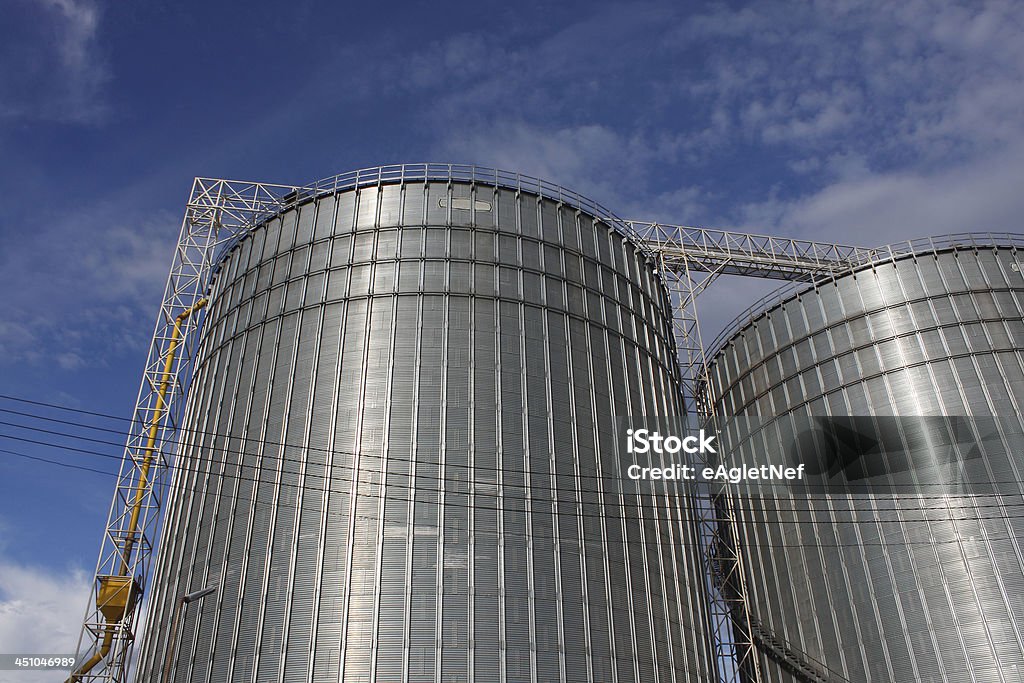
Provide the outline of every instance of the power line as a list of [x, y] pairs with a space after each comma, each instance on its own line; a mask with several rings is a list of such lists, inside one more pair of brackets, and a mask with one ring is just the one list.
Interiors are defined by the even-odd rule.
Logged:
[[[734, 540], [732, 544], [752, 548], [833, 549], [856, 549], [865, 547], [926, 546], [962, 543], [960, 538], [942, 541], [869, 542], [826, 544], [820, 543], [739, 543]], [[685, 519], [672, 516], [662, 519], [655, 519], [602, 514], [570, 513], [554, 510], [547, 512], [539, 512], [531, 510], [530, 514], [543, 517], [569, 516], [581, 519], [594, 519], [606, 521], [647, 523], [656, 522], [673, 522], [679, 524], [693, 524], [697, 519]], [[435, 501], [416, 498], [403, 498], [356, 492], [358, 498], [430, 505], [468, 509], [527, 514], [525, 509], [510, 509], [449, 501]], [[302, 510], [299, 505], [286, 503], [282, 501], [261, 501], [254, 497], [246, 497], [220, 492], [215, 494], [219, 500], [237, 501], [255, 507], [263, 505], [274, 510], [281, 509]], [[352, 495], [350, 490], [326, 489], [302, 484], [254, 479], [237, 475], [221, 474], [223, 478], [262, 484], [282, 485], [306, 491]], [[616, 543], [625, 545], [658, 546], [676, 548], [680, 546], [680, 541], [631, 540], [624, 535]], [[532, 532], [528, 534], [511, 534], [505, 531], [504, 536], [527, 535], [532, 539], [557, 540], [561, 538]], [[985, 541], [1016, 540], [1016, 536], [986, 536]], [[361, 515], [357, 513], [354, 518], [378, 522], [382, 519], [377, 515]], [[976, 518], [965, 519], [915, 520], [919, 522], [977, 521]], [[190, 493], [210, 494], [205, 488], [182, 488]], [[0, 449], [4, 453], [36, 460], [33, 456]], [[1017, 516], [991, 516], [983, 519], [1017, 519]], [[899, 522], [905, 520], [862, 520], [867, 523], [890, 521]], [[347, 511], [333, 516], [350, 518]], [[116, 477], [113, 473], [91, 470], [101, 474]], [[656, 535], [663, 537], [667, 534], [663, 532]], [[469, 496], [468, 492], [457, 495]], [[496, 496], [491, 496], [499, 500], [503, 498]], [[542, 501], [552, 503], [558, 501]]]
[[[440, 489], [417, 488], [395, 483], [362, 481], [331, 477], [327, 477], [328, 481], [342, 481], [353, 484], [348, 490], [340, 490], [329, 487], [323, 488], [306, 484], [249, 477], [224, 472], [216, 473], [211, 470], [182, 467], [178, 470], [199, 475], [250, 482], [256, 485], [269, 484], [293, 488], [299, 491], [312, 491], [322, 493], [353, 494], [352, 488], [368, 485], [385, 488], [394, 487], [436, 494], [491, 497], [502, 502], [517, 501], [545, 504], [550, 503], [553, 507], [568, 505], [579, 508], [586, 506], [609, 506], [608, 502], [561, 501], [553, 498], [548, 500], [534, 497], [523, 498], [494, 494], [481, 494], [474, 492], [462, 492]], [[807, 523], [825, 525], [846, 522], [871, 525], [885, 523], [926, 523], [967, 522], [985, 520], [1005, 520], [1020, 519], [1022, 515], [987, 515], [982, 517], [948, 518], [940, 519], [846, 520], [791, 520], [775, 519], [766, 521], [802, 524]], [[387, 495], [380, 495], [355, 491], [355, 496], [364, 498], [398, 502], [427, 504], [479, 510], [506, 511], [505, 506], [495, 507], [477, 504], [464, 504], [451, 501], [435, 501], [418, 498], [405, 498]], [[556, 509], [547, 512], [531, 512], [542, 516], [558, 517], [565, 516], [630, 522], [674, 521], [670, 513], [665, 519], [656, 514], [656, 519], [646, 518], [642, 515], [635, 516], [610, 514], [591, 514], [580, 511], [563, 511]], [[812, 543], [790, 544], [777, 544], [743, 543], [751, 547], [817, 547], [826, 548], [837, 547], [858, 547], [865, 544], [816, 544]], [[611, 503], [612, 507], [622, 507], [627, 511], [635, 508], [638, 512], [663, 510], [671, 513], [672, 507], [643, 506], [638, 503], [634, 506], [625, 502], [621, 504]], [[889, 543], [879, 543], [880, 546], [905, 545], [930, 545], [934, 543], [959, 543], [959, 539], [948, 541]], [[217, 493], [228, 500], [240, 500], [259, 504], [259, 500], [240, 498], [231, 494]], [[182, 490], [192, 493], [207, 493], [206, 487], [192, 487], [186, 488], [182, 484]], [[299, 506], [270, 501], [265, 503], [271, 507], [278, 506], [300, 510]], [[118, 460], [117, 456], [88, 451], [81, 449], [72, 449], [86, 453]], [[744, 511], [764, 514], [781, 511], [749, 508]], [[638, 494], [631, 492], [609, 492], [613, 495], [634, 496]], [[61, 445], [25, 440], [31, 443], [36, 443], [61, 449]], [[210, 460], [210, 464], [217, 463], [226, 466], [241, 466], [237, 464]], [[994, 538], [989, 540], [1014, 540], [1013, 536]], [[795, 509], [790, 512], [810, 512], [811, 510]], [[853, 510], [859, 512], [878, 512], [878, 510]], [[664, 493], [655, 495], [666, 497], [671, 494]], [[993, 505], [988, 507], [999, 508], [1008, 506]], [[372, 474], [389, 474], [386, 472], [373, 472]], [[893, 509], [892, 512], [901, 512], [905, 510]], [[525, 510], [512, 510], [525, 514]], [[475, 482], [461, 481], [467, 485]], [[674, 520], [683, 523], [683, 518]], [[282, 474], [278, 469], [274, 474]], [[498, 485], [491, 481], [489, 485]], [[378, 519], [375, 515], [369, 519]], [[819, 510], [823, 512], [836, 510]]]
[[[280, 446], [283, 450], [288, 448], [334, 455], [361, 456], [385, 459], [389, 462], [400, 462], [414, 464], [432, 464], [440, 466], [440, 462], [425, 462], [421, 459], [401, 457], [393, 454], [381, 455], [272, 441], [264, 439], [182, 428], [184, 432], [204, 435], [227, 440], [238, 440], [258, 446]], [[891, 486], [898, 490], [891, 494], [872, 493], [873, 496], [892, 495], [908, 495], [914, 499], [947, 500], [952, 497], [965, 498], [1016, 497], [1022, 495], [1024, 491], [1008, 493], [997, 492], [968, 494], [964, 493], [932, 495], [906, 493], [903, 485], [875, 482], [871, 487]], [[264, 460], [278, 460], [300, 464], [307, 461], [303, 458], [297, 458], [263, 452], [256, 454], [241, 450], [230, 449], [226, 446], [203, 446], [179, 440], [169, 439], [164, 443], [200, 450], [207, 449], [225, 454], [258, 457]], [[4, 425], [84, 441], [123, 448], [123, 441], [116, 442], [8, 422], [0, 421], [0, 425]], [[1, 408], [1, 412], [116, 434], [127, 438], [127, 434], [122, 431]], [[501, 468], [494, 466], [448, 462], [445, 467], [500, 473], [507, 473], [524, 477], [526, 473], [522, 468]], [[625, 480], [620, 476], [604, 475], [590, 475], [579, 473], [560, 473], [556, 471], [541, 472], [539, 476], [552, 476], [567, 478], [606, 480], [618, 484]], [[14, 397], [0, 395], [0, 398], [25, 402], [38, 405], [136, 423], [138, 421], [122, 418]], [[553, 492], [582, 493], [608, 493], [606, 489], [587, 489], [575, 487], [562, 487], [533, 484], [530, 488], [534, 490], [541, 489]], [[1019, 479], [986, 482], [992, 484], [1024, 485]], [[467, 481], [463, 478], [441, 477], [436, 480], [458, 483]], [[68, 449], [90, 454], [98, 452], [72, 448]], [[355, 465], [342, 465], [343, 469], [356, 470]], [[37, 442], [41, 445], [61, 446], [47, 442]], [[538, 463], [550, 464], [550, 462], [537, 459]], [[906, 511], [904, 507], [898, 507], [893, 510]], [[922, 483], [915, 486], [926, 486], [932, 484]], [[649, 495], [638, 491], [636, 495]], [[122, 456], [111, 456], [121, 460]], [[211, 458], [211, 462], [222, 462]], [[994, 505], [978, 507], [1000, 507]], [[941, 487], [945, 484], [934, 484]], [[793, 511], [806, 511], [802, 509]]]
[[74, 408], [67, 406], [14, 396], [12, 395], [0, 394], [0, 399], [8, 400], [16, 402], [44, 407], [98, 417], [121, 421], [138, 422], [132, 418], [127, 418], [120, 416]]
[[[179, 426], [174, 431], [182, 434], [181, 438], [164, 440], [164, 444], [182, 447], [205, 448], [194, 443], [183, 440], [188, 435], [208, 436], [215, 439], [236, 440], [261, 446], [280, 446], [283, 450], [288, 448], [337, 455], [367, 455], [366, 453], [246, 436]], [[0, 412], [117, 435], [127, 440], [131, 435], [123, 430], [103, 427], [4, 408], [0, 408]], [[0, 394], [0, 398], [18, 402], [135, 424], [147, 424], [135, 419], [90, 411], [8, 395]], [[1014, 485], [1023, 487], [1020, 492], [998, 492], [943, 494], [929, 497], [944, 500], [950, 497], [1015, 497], [1024, 493], [1024, 480], [992, 480], [984, 483], [996, 485]], [[522, 474], [523, 469], [461, 463], [445, 463], [450, 467], [461, 469]], [[871, 482], [871, 488], [890, 486], [897, 490], [891, 494], [873, 493], [869, 495], [911, 495], [917, 498], [928, 498], [927, 494], [910, 494], [904, 490], [906, 485]], [[579, 479], [621, 482], [622, 476], [576, 473], [572, 476]], [[47, 433], [125, 448], [125, 441], [104, 441], [55, 432]], [[421, 464], [423, 460], [416, 458], [407, 458], [389, 453], [386, 457], [388, 461]], [[227, 454], [254, 455], [242, 450], [231, 449], [226, 446], [205, 446]], [[45, 432], [46, 430], [0, 421], [0, 425], [8, 425]], [[913, 486], [946, 486], [946, 484], [922, 482]], [[294, 460], [286, 457], [262, 454], [262, 457], [279, 457], [285, 460]], [[692, 463], [702, 467], [708, 463]], [[595, 443], [599, 440], [595, 432]]]
[[31, 455], [5, 449], [0, 449], [0, 453], [2, 453], [18, 457], [71, 469], [81, 470], [108, 476], [117, 477], [116, 473], [112, 472], [59, 461]]
[[[254, 437], [228, 434], [183, 427], [179, 427], [176, 431], [184, 434], [180, 439], [165, 439], [165, 444], [183, 447], [199, 447], [182, 439], [191, 434], [229, 440], [237, 440], [262, 446], [277, 446], [330, 454], [359, 455], [357, 452], [276, 441]], [[121, 430], [102, 427], [7, 409], [0, 408], [0, 412], [28, 417], [35, 419], [119, 435], [126, 439], [131, 435]], [[73, 412], [102, 417], [134, 424], [144, 424], [138, 420], [87, 411], [15, 397], [0, 395], [0, 399], [13, 400]], [[449, 466], [462, 469], [503, 472], [514, 474], [522, 473], [522, 469], [500, 468], [475, 464], [449, 463]], [[621, 477], [609, 475], [583, 474], [575, 475], [582, 479], [621, 481]], [[391, 461], [413, 463], [423, 463], [420, 459], [402, 457], [390, 454], [386, 457]], [[80, 437], [81, 439], [122, 448], [126, 446], [123, 441], [113, 442]], [[252, 455], [245, 451], [230, 449], [225, 446], [216, 449], [228, 454]], [[28, 429], [43, 430], [20, 425], [14, 425]], [[80, 438], [72, 435], [62, 434], [74, 438]]]
[[[573, 487], [559, 487], [548, 484], [525, 482], [521, 485], [502, 482], [503, 487], [520, 488], [531, 493], [542, 491], [552, 494], [553, 500], [560, 492], [577, 496], [584, 494], [619, 495], [625, 494], [638, 497], [659, 497], [672, 494], [670, 490], [645, 492], [639, 490], [633, 491], [606, 489], [588, 489]], [[103, 457], [120, 461], [122, 456], [45, 441], [0, 433], [0, 437], [52, 448], [60, 448], [88, 455]], [[261, 471], [263, 461], [279, 462], [282, 470], [287, 463], [303, 466], [309, 462], [302, 458], [290, 458], [283, 455], [253, 454], [210, 446], [209, 450], [259, 458]], [[378, 471], [359, 468], [353, 465], [344, 465], [343, 469], [355, 471], [355, 479], [343, 477], [331, 477], [332, 481], [360, 484], [375, 484], [375, 482], [359, 478], [365, 475], [390, 475], [412, 477], [412, 474], [382, 470]], [[763, 506], [759, 508], [734, 506], [737, 511], [782, 513], [787, 512], [799, 513], [808, 512], [843, 512], [847, 510], [836, 510], [832, 507], [822, 508], [801, 507], [786, 509], [778, 507], [770, 509]], [[113, 442], [1, 421], [0, 425], [12, 426], [28, 430], [101, 444], [120, 445]], [[415, 477], [417, 481], [425, 479], [439, 483], [489, 485], [497, 485], [497, 481], [481, 481], [455, 477], [425, 475], [418, 472]], [[1024, 507], [1024, 503], [1004, 503], [989, 504], [956, 504], [957, 509], [1002, 509], [1012, 507]], [[934, 509], [923, 505], [919, 507], [898, 506], [893, 508], [874, 507], [860, 512], [909, 512]], [[442, 488], [430, 488], [413, 484], [390, 482], [388, 486], [416, 491], [441, 492], [447, 490]], [[529, 476], [572, 478], [574, 474], [560, 474], [556, 472], [528, 473], [522, 470], [513, 470], [518, 475]], [[389, 456], [343, 451], [327, 451], [328, 453], [375, 458], [385, 461], [391, 460]], [[206, 457], [201, 461], [226, 466], [252, 466], [236, 461]], [[1021, 497], [1022, 493], [1006, 494], [971, 494], [971, 498], [983, 497], [988, 498], [1012, 496]], [[913, 499], [948, 500], [949, 496], [913, 496]], [[401, 459], [401, 461], [442, 467], [442, 463], [424, 463], [420, 461]], [[170, 467], [186, 471], [203, 471], [186, 469], [180, 462]], [[528, 499], [503, 494], [506, 500], [524, 500]], [[866, 522], [871, 520], [836, 520], [843, 523]], [[624, 479], [607, 477], [616, 483], [623, 483]], [[605, 505], [619, 506], [621, 504], [604, 502]], [[539, 496], [531, 495], [529, 499], [539, 500]], [[885, 522], [894, 520], [878, 520]]]

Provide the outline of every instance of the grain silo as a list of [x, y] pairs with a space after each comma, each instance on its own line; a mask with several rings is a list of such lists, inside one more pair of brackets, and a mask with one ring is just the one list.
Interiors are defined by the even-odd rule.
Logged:
[[[728, 433], [745, 420], [757, 420], [757, 433], [746, 424], [742, 438], [770, 449], [797, 422], [821, 416], [974, 416], [993, 420], [1005, 458], [980, 450], [995, 489], [952, 494], [925, 489], [898, 495], [852, 493], [817, 497], [776, 491], [738, 498], [735, 504], [744, 559], [749, 572], [747, 598], [755, 634], [810, 656], [851, 682], [1024, 681], [1024, 517], [1019, 513], [1024, 466], [1020, 449], [1024, 403], [1024, 288], [1018, 238], [969, 236], [921, 241], [879, 252], [879, 258], [839, 275], [769, 300], [724, 335], [709, 370], [711, 396]], [[761, 647], [763, 675], [767, 681], [830, 680], [827, 675], [797, 678]]]
[[[157, 681], [170, 651], [175, 681], [507, 682], [704, 681], [712, 677], [704, 583], [685, 499], [654, 507], [626, 489], [616, 457], [615, 415], [670, 416], [682, 412], [671, 327], [671, 302], [646, 255], [615, 220], [584, 199], [552, 186], [525, 189], [497, 182], [390, 177], [297, 200], [249, 230], [219, 258], [181, 430], [183, 442], [172, 481], [137, 681]], [[217, 592], [183, 610], [178, 637], [168, 628], [181, 596], [210, 586]]]

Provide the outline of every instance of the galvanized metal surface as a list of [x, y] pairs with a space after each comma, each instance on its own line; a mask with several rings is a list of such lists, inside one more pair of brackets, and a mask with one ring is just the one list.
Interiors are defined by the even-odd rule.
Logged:
[[[177, 595], [214, 584], [219, 592], [184, 613], [174, 681], [704, 681], [713, 676], [703, 577], [691, 512], [683, 496], [666, 496], [657, 506], [619, 478], [615, 415], [675, 415], [682, 411], [672, 339], [671, 304], [644, 253], [619, 230], [575, 207], [520, 190], [456, 181], [411, 181], [314, 194], [233, 244], [215, 280], [183, 432], [189, 435], [172, 488], [150, 624], [165, 623]], [[158, 670], [168, 643], [152, 629], [140, 663], [139, 681]]]
[[[855, 681], [1019, 681], [1024, 670], [1024, 561], [1019, 497], [926, 495], [804, 497], [781, 495], [740, 498], [737, 517], [749, 569], [749, 610], [770, 631]], [[772, 423], [798, 415], [998, 415], [1018, 424], [1024, 407], [1024, 280], [1018, 263], [1020, 238], [957, 237], [916, 243], [842, 276], [829, 278], [756, 314], [723, 344], [709, 364], [710, 392], [718, 415], [758, 415]], [[793, 681], [793, 677], [766, 657], [762, 662], [767, 681]], [[1018, 459], [1000, 479], [1024, 481], [1024, 462]]]

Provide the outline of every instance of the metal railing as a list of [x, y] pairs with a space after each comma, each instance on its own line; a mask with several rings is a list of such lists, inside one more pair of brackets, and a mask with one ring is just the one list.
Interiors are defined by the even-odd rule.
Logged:
[[[625, 221], [604, 206], [574, 191], [534, 176], [477, 165], [422, 162], [371, 167], [345, 172], [293, 188], [276, 207], [259, 219], [264, 220], [272, 215], [321, 196], [360, 188], [409, 182], [450, 182], [475, 183], [529, 193], [578, 209], [608, 224], [628, 238], [651, 259], [656, 255], [647, 247], [644, 239]], [[220, 182], [214, 179], [198, 179], [209, 182]]]
[[774, 307], [794, 297], [801, 292], [861, 269], [893, 261], [900, 258], [923, 255], [962, 248], [1004, 248], [1014, 250], [1024, 250], [1024, 234], [1004, 232], [987, 232], [983, 233], [955, 233], [941, 236], [912, 239], [873, 249], [862, 250], [861, 255], [872, 257], [862, 260], [852, 260], [847, 267], [832, 271], [820, 270], [820, 277], [809, 281], [790, 281], [771, 291], [753, 303], [732, 319], [706, 347], [706, 356], [713, 358], [739, 330]]

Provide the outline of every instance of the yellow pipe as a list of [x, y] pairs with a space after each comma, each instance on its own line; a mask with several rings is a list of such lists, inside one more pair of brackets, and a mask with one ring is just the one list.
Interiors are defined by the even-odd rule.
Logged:
[[105, 630], [103, 640], [100, 649], [95, 653], [67, 679], [66, 683], [77, 683], [82, 680], [82, 677], [104, 658], [109, 652], [112, 646], [114, 631], [114, 626], [108, 625]]
[[[148, 483], [148, 474], [152, 464], [160, 423], [163, 417], [176, 351], [181, 335], [181, 326], [187, 318], [207, 305], [209, 299], [203, 298], [176, 317], [169, 345], [145, 448], [145, 452], [136, 489], [118, 576], [127, 576], [130, 569], [131, 556], [135, 543], [134, 539]], [[76, 683], [110, 652], [114, 635], [114, 625], [107, 623], [100, 649], [67, 679], [67, 683]]]
[[185, 319], [206, 306], [208, 300], [203, 298], [177, 316], [174, 325], [154, 410], [138, 484], [135, 491], [135, 496], [122, 557], [122, 564], [119, 576], [126, 576], [129, 570], [135, 535], [148, 481], [148, 473], [151, 466], [160, 422], [163, 417], [166, 394], [170, 385], [170, 377], [178, 343], [181, 335], [181, 326]]

